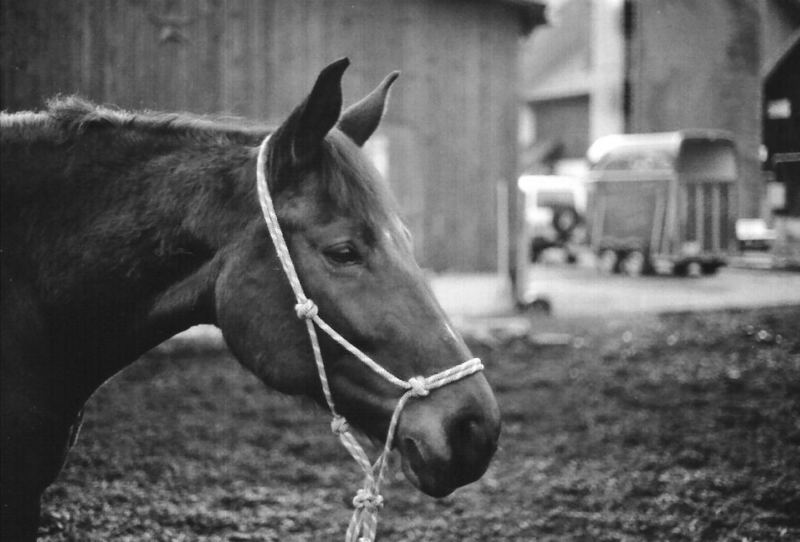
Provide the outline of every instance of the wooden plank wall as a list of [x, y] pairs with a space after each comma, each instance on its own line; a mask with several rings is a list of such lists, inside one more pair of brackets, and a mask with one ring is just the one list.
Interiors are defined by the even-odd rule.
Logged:
[[513, 184], [516, 170], [516, 77], [519, 21], [515, 9], [499, 2], [443, 0], [365, 0], [346, 2], [303, 0], [166, 0], [6, 0], [2, 1], [2, 109], [9, 110], [40, 108], [48, 96], [77, 93], [93, 100], [134, 109], [184, 110], [199, 113], [228, 113], [279, 123], [305, 96], [320, 68], [344, 54], [353, 60], [343, 84], [346, 104], [358, 100], [394, 68], [403, 72], [393, 91], [390, 108], [380, 132], [388, 139], [389, 180], [415, 237], [417, 254], [423, 265], [437, 270], [484, 271], [496, 268], [496, 182]]

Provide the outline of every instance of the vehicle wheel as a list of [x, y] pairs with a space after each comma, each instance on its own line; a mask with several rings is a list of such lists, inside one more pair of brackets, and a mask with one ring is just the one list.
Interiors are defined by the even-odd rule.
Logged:
[[554, 210], [552, 225], [561, 239], [568, 240], [571, 233], [579, 223], [580, 218], [576, 210], [570, 207], [563, 207]]
[[535, 299], [527, 301], [517, 301], [516, 306], [518, 312], [525, 313], [535, 313], [549, 315], [552, 311], [552, 306], [551, 302], [547, 297], [541, 296], [537, 296]]
[[548, 298], [537, 298], [530, 304], [528, 310], [534, 312], [548, 315], [552, 313], [552, 305]]
[[536, 237], [531, 241], [530, 248], [530, 260], [533, 264], [539, 261], [543, 252], [548, 248], [554, 245], [541, 237]]
[[675, 276], [684, 277], [688, 275], [689, 268], [687, 263], [682, 262], [680, 263], [676, 263], [673, 268], [673, 273]]
[[597, 259], [597, 266], [599, 271], [608, 274], [619, 272], [619, 258], [616, 252], [610, 249], [606, 249], [601, 251]]
[[639, 250], [633, 250], [624, 259], [621, 264], [622, 271], [627, 275], [636, 277], [644, 274], [647, 267], [647, 260], [645, 255]]
[[716, 274], [719, 268], [719, 265], [712, 263], [707, 263], [705, 264], [701, 264], [701, 274], [705, 276], [711, 276]]

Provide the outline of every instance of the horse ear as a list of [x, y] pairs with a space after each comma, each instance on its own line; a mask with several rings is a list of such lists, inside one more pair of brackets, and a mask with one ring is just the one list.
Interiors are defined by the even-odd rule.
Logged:
[[339, 120], [338, 128], [347, 135], [359, 146], [363, 146], [379, 125], [384, 113], [390, 88], [401, 72], [395, 71], [390, 74], [369, 94], [361, 100], [346, 109]]
[[290, 157], [292, 167], [302, 167], [308, 165], [316, 158], [321, 148], [321, 143], [325, 136], [335, 125], [341, 112], [342, 100], [341, 79], [345, 70], [349, 65], [349, 59], [343, 58], [330, 64], [321, 71], [309, 95], [292, 113], [274, 134], [274, 146], [285, 152]]

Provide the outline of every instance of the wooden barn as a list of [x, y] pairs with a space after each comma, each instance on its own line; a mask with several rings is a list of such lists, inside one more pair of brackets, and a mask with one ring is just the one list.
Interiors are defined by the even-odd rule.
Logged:
[[519, 38], [541, 21], [542, 3], [522, 0], [228, 0], [3, 0], [2, 5], [2, 109], [9, 111], [41, 108], [48, 96], [76, 93], [95, 101], [132, 109], [182, 110], [198, 113], [227, 113], [278, 123], [305, 96], [320, 68], [338, 57], [349, 56], [353, 63], [345, 76], [345, 103], [359, 99], [392, 70], [402, 70], [401, 80], [395, 85], [388, 115], [369, 150], [391, 184], [415, 238], [417, 255], [423, 266], [438, 271], [494, 271], [499, 265], [498, 233], [506, 228], [504, 213], [498, 211], [498, 182], [512, 186], [516, 175], [517, 61]]

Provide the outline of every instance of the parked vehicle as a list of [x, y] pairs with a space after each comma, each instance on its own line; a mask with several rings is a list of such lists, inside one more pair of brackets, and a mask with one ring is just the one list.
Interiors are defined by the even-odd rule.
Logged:
[[518, 180], [518, 186], [524, 199], [525, 219], [523, 232], [525, 243], [529, 250], [530, 261], [537, 262], [543, 251], [549, 248], [558, 247], [566, 249], [568, 261], [574, 262], [576, 258], [574, 246], [585, 238], [586, 189], [585, 180], [577, 177], [552, 175], [523, 175]]
[[660, 271], [671, 271], [678, 275], [685, 275], [695, 270], [704, 274], [713, 274], [725, 263], [734, 238], [736, 180], [738, 176], [738, 157], [734, 141], [730, 133], [714, 130], [685, 130], [665, 133], [613, 135], [598, 139], [587, 152], [590, 164], [588, 227], [591, 247], [598, 256], [599, 266], [604, 270], [635, 275]]
[[752, 250], [763, 251], [768, 251], [772, 246], [777, 236], [776, 231], [769, 228], [766, 221], [760, 218], [741, 218], [736, 221], [735, 227], [737, 244], [740, 251]]

